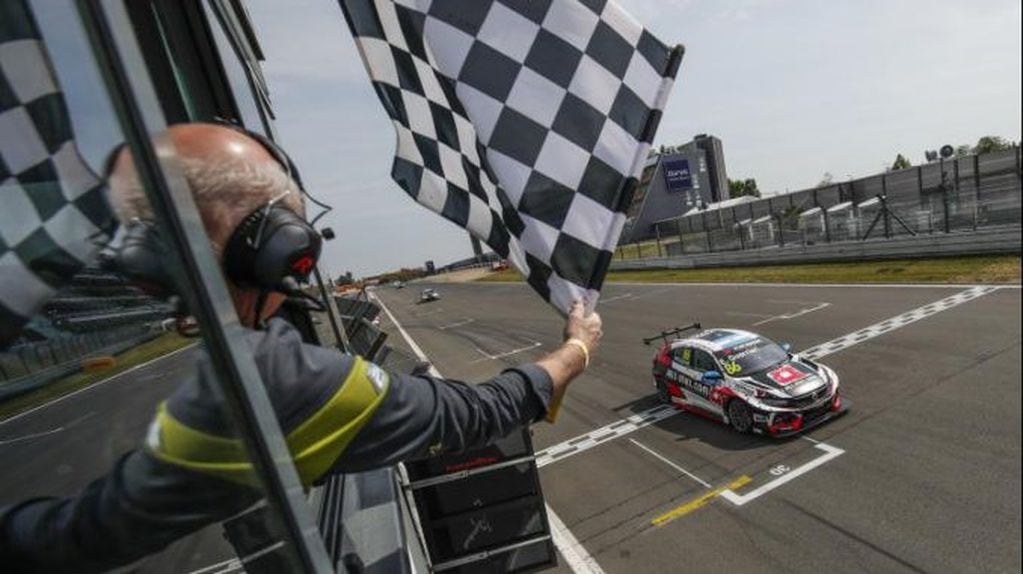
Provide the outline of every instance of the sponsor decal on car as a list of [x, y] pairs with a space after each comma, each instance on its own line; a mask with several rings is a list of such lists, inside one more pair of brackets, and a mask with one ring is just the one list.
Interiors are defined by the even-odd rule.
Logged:
[[808, 374], [796, 368], [790, 364], [786, 364], [767, 373], [767, 376], [776, 383], [780, 385], [787, 385], [807, 377]]

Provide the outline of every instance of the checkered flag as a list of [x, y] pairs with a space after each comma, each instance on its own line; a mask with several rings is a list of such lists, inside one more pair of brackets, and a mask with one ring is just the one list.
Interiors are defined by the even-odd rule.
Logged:
[[116, 224], [104, 197], [100, 179], [88, 168], [74, 144], [68, 112], [53, 73], [47, 53], [26, 2], [22, 0], [4, 0], [0, 5], [0, 349], [16, 337], [20, 328], [56, 290], [81, 268], [107, 240]]
[[681, 47], [667, 48], [613, 2], [596, 0], [340, 0], [376, 92], [396, 127], [398, 143], [391, 176], [418, 202], [464, 228], [514, 264], [538, 293], [564, 313], [574, 299], [585, 298], [594, 305], [619, 237], [642, 163], [645, 159], [682, 55]]

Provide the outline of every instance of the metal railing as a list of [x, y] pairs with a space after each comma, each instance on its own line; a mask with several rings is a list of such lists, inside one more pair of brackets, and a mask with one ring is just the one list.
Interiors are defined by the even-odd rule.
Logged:
[[710, 210], [659, 221], [637, 241], [618, 246], [614, 258], [621, 260], [780, 248], [945, 233], [970, 232], [982, 229], [1021, 225], [1021, 184], [1020, 147], [1011, 150], [938, 162], [842, 183], [762, 199], [722, 209]]

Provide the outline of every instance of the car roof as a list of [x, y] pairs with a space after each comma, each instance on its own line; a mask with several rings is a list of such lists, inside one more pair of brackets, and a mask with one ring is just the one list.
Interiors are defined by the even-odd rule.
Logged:
[[672, 341], [671, 348], [675, 348], [683, 346], [691, 346], [699, 348], [715, 353], [742, 343], [754, 340], [762, 337], [755, 333], [743, 330], [718, 328], [705, 330], [693, 336]]

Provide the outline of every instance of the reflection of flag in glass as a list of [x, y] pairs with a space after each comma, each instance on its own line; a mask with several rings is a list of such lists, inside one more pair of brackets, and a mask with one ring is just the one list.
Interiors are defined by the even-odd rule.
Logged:
[[100, 180], [85, 163], [74, 144], [68, 112], [38, 30], [24, 0], [4, 0], [0, 5], [0, 348], [13, 339], [21, 325], [63, 284], [88, 261], [109, 237], [115, 221], [105, 201]]
[[564, 312], [573, 299], [597, 296], [625, 221], [625, 213], [681, 58], [682, 48], [668, 49], [614, 3], [603, 0], [340, 0], [378, 96], [393, 121], [398, 141], [392, 176], [418, 202], [464, 228], [514, 264], [543, 297]]
[[807, 374], [791, 365], [787, 364], [768, 373], [768, 377], [780, 385], [786, 385], [804, 378], [808, 375]]

